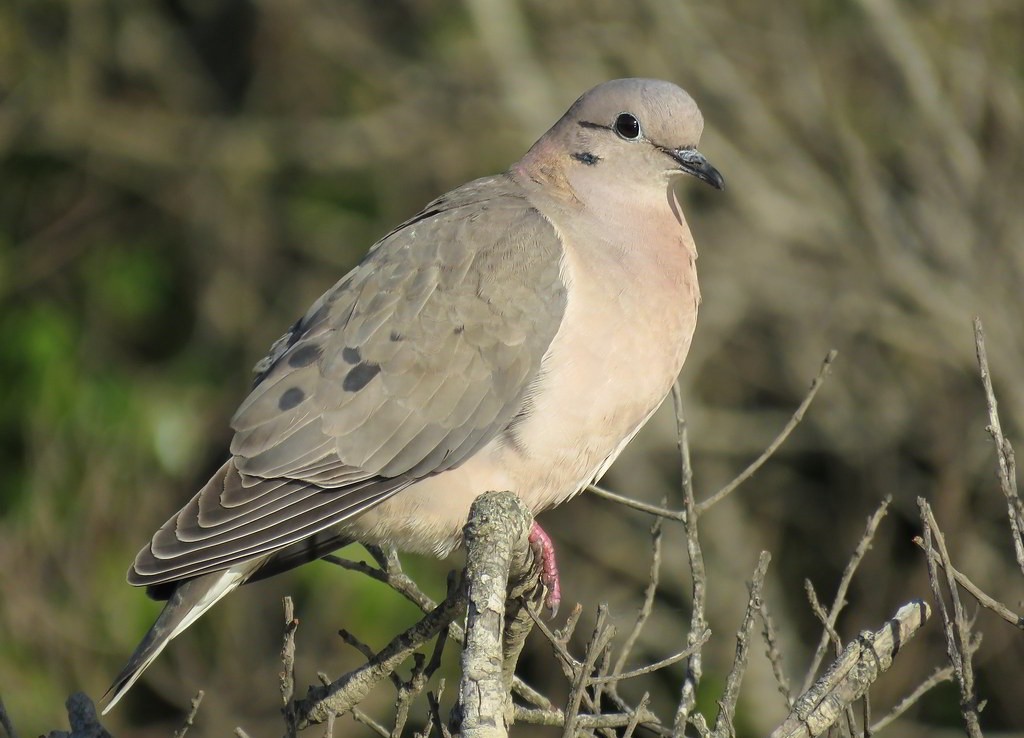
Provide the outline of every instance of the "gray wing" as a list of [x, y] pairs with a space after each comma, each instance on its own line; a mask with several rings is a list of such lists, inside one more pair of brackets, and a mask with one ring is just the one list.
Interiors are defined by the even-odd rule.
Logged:
[[553, 227], [527, 202], [511, 179], [501, 176], [475, 181], [439, 199], [376, 244], [362, 263], [318, 300], [257, 366], [257, 384], [233, 417], [232, 458], [181, 512], [165, 524], [138, 556], [128, 581], [149, 586], [187, 578], [280, 550], [361, 513], [423, 477], [456, 467], [504, 430], [523, 407], [565, 310], [566, 292], [560, 277], [561, 245]]

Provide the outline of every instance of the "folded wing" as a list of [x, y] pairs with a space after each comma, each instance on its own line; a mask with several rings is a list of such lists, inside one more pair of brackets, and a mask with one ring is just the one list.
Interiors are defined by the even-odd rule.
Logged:
[[560, 277], [561, 245], [552, 227], [522, 196], [514, 182], [501, 176], [475, 181], [438, 200], [376, 244], [361, 264], [320, 298], [257, 366], [257, 383], [232, 419], [232, 457], [182, 510], [166, 523], [138, 556], [128, 580], [137, 585], [154, 585], [186, 579], [273, 553], [358, 515], [422, 478], [456, 467], [503, 431], [522, 408], [540, 374], [543, 359], [565, 311], [566, 291]]

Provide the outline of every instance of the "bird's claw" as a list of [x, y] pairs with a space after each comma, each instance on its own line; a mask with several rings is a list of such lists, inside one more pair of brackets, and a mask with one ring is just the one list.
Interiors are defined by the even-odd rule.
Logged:
[[529, 542], [536, 560], [540, 566], [540, 578], [545, 590], [544, 603], [551, 619], [557, 615], [561, 599], [560, 581], [553, 542], [549, 536], [538, 523], [534, 520], [529, 535]]

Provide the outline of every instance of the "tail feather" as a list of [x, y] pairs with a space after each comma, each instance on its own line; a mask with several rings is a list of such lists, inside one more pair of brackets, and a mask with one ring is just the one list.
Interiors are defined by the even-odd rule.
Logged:
[[112, 709], [162, 651], [170, 641], [191, 625], [208, 609], [247, 579], [253, 568], [252, 563], [197, 577], [178, 586], [168, 600], [164, 608], [104, 697], [109, 700], [101, 714], [106, 714]]

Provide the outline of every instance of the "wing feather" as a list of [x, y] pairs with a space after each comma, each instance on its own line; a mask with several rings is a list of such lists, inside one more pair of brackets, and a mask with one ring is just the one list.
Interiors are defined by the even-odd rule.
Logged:
[[129, 578], [133, 583], [151, 585], [193, 577], [283, 549], [341, 524], [422, 478], [457, 466], [503, 431], [524, 407], [564, 313], [567, 293], [560, 277], [561, 245], [553, 228], [506, 175], [473, 182], [430, 204], [425, 211], [378, 242], [360, 265], [322, 296], [257, 366], [257, 382], [233, 418], [232, 458], [189, 504], [164, 525], [138, 557]]

